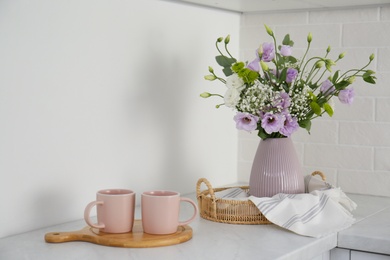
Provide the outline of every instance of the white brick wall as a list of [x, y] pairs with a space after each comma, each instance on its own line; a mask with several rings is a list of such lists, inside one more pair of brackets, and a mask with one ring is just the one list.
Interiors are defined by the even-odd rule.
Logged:
[[[368, 60], [369, 54], [373, 53], [377, 56], [370, 68], [377, 72], [377, 85], [363, 84], [361, 79], [353, 85], [356, 93], [355, 102], [350, 106], [341, 104], [335, 101], [335, 114], [332, 118], [326, 117], [312, 121], [312, 130], [310, 135], [303, 129], [293, 136], [297, 151], [307, 174], [315, 170], [320, 170], [324, 172], [330, 182], [348, 192], [386, 196], [390, 196], [390, 39], [390, 4], [382, 7], [369, 7], [344, 10], [312, 11], [268, 14], [262, 13], [243, 14], [241, 20], [240, 50], [241, 60], [251, 60], [255, 49], [262, 43], [271, 40], [264, 30], [263, 24], [270, 26], [275, 32], [277, 39], [282, 40], [285, 34], [289, 33], [295, 44], [295, 55], [298, 56], [306, 46], [306, 37], [309, 32], [313, 33], [312, 54], [322, 54], [329, 44], [332, 48], [331, 57], [337, 57], [339, 53], [346, 51], [346, 56], [338, 65], [338, 69], [344, 70], [348, 68], [364, 65]], [[248, 181], [252, 162], [259, 140], [255, 133], [250, 134], [239, 132], [238, 181]]]

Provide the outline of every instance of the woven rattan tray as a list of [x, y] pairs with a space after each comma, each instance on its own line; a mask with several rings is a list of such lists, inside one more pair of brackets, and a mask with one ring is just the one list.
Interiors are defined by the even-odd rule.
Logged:
[[[233, 187], [217, 188], [213, 188], [208, 180], [204, 178], [200, 178], [197, 183], [197, 197], [200, 215], [202, 218], [217, 222], [235, 224], [271, 224], [251, 201], [247, 200], [245, 201], [231, 200], [216, 198], [215, 193]], [[245, 192], [249, 192], [249, 186], [240, 186]], [[203, 182], [206, 185], [208, 189], [201, 191], [201, 186]]]
[[[215, 197], [215, 192], [216, 192], [231, 188], [238, 188], [236, 187], [213, 188], [208, 180], [204, 178], [198, 179], [196, 190], [200, 216], [205, 219], [217, 222], [235, 224], [272, 224], [251, 201], [247, 200], [243, 201], [239, 200], [229, 200]], [[316, 171], [311, 174], [314, 175], [320, 175], [323, 180], [325, 180], [325, 176], [321, 171]], [[247, 193], [249, 190], [249, 186], [241, 186], [239, 187]], [[201, 186], [203, 183], [207, 186], [206, 190], [201, 191]]]

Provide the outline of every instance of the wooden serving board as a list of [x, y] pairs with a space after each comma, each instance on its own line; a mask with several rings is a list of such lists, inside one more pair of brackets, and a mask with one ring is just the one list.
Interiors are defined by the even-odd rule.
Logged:
[[71, 232], [53, 232], [45, 234], [45, 241], [49, 243], [59, 243], [73, 241], [80, 241], [89, 242], [101, 245], [117, 247], [136, 248], [146, 248], [173, 245], [185, 242], [192, 238], [192, 228], [187, 225], [183, 226], [179, 226], [176, 233], [165, 235], [152, 235], [143, 232], [141, 220], [135, 220], [132, 232], [119, 234], [104, 233], [95, 228], [90, 227], [88, 226], [80, 230]]

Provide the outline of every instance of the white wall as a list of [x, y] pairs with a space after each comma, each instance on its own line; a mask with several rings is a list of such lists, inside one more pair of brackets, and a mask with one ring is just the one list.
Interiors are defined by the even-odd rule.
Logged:
[[199, 93], [221, 86], [203, 80], [209, 65], [214, 65], [216, 52], [214, 42], [218, 37], [232, 34], [231, 52], [238, 53], [240, 15], [233, 13], [157, 0], [82, 0], [34, 0], [0, 0], [0, 193], [0, 237], [76, 219], [82, 218], [85, 205], [94, 199], [96, 190], [113, 187], [134, 189], [139, 195], [143, 190], [160, 189], [173, 189], [183, 193], [195, 191], [196, 180], [207, 177], [215, 186], [232, 183], [237, 180], [237, 133], [232, 122], [232, 112], [224, 109], [216, 110], [214, 101], [201, 99]]
[[[240, 34], [241, 33], [240, 43], [241, 57], [245, 60], [251, 60], [255, 49], [262, 43], [272, 41], [265, 31], [263, 24], [269, 25], [274, 31], [279, 40], [283, 40], [284, 35], [288, 33], [294, 41], [296, 53], [302, 53], [306, 46], [306, 37], [310, 31], [313, 35], [312, 50], [311, 54], [323, 54], [329, 44], [332, 48], [331, 57], [336, 58], [340, 52], [347, 51], [346, 57], [338, 63], [338, 68], [344, 70], [365, 65], [371, 52], [375, 54], [376, 58], [370, 68], [376, 71], [378, 80], [376, 85], [363, 84], [361, 79], [353, 85], [357, 96], [354, 103], [350, 106], [343, 105], [335, 101], [336, 109], [333, 118], [325, 117], [319, 120], [313, 120], [311, 136], [304, 129], [293, 136], [297, 150], [300, 155], [306, 174], [319, 170], [323, 171], [327, 176], [330, 182], [348, 192], [386, 196], [390, 196], [390, 90], [389, 86], [390, 78], [390, 4], [383, 7], [369, 7], [358, 9], [275, 13], [270, 14], [256, 13], [242, 15]], [[257, 147], [258, 139], [255, 134], [239, 133], [239, 153], [238, 164], [239, 180], [244, 181], [248, 180], [253, 157]]]

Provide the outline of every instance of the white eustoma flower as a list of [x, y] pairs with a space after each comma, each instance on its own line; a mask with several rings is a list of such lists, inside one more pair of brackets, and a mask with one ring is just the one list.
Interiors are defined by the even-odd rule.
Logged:
[[235, 88], [231, 87], [232, 88], [228, 88], [224, 96], [224, 101], [226, 106], [229, 107], [234, 108], [238, 103], [240, 99], [240, 91]]
[[238, 90], [239, 91], [240, 91], [245, 87], [244, 82], [236, 73], [233, 73], [233, 74], [226, 78], [226, 84], [227, 88], [233, 88]]

